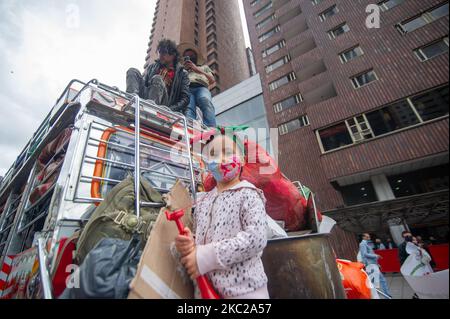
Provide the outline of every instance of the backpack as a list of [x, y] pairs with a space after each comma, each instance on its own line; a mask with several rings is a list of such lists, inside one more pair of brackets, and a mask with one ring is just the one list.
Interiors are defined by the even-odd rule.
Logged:
[[165, 206], [163, 198], [159, 192], [152, 188], [149, 182], [144, 178], [141, 179], [140, 191], [142, 201], [146, 202], [161, 203], [160, 207], [144, 208], [143, 206], [140, 211], [141, 215], [139, 219], [136, 218], [135, 211], [134, 177], [128, 177], [112, 189], [101, 204], [96, 209], [90, 218], [83, 230], [77, 244], [76, 255], [76, 260], [80, 266], [88, 254], [103, 238], [112, 238], [126, 241], [130, 241], [135, 233], [139, 234], [141, 238], [142, 249], [144, 247], [150, 231], [150, 226], [155, 222], [161, 208]]

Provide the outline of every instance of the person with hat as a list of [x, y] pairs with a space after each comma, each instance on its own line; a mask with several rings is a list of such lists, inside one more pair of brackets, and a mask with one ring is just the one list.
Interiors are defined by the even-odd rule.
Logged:
[[179, 54], [176, 43], [168, 39], [163, 39], [158, 43], [157, 50], [159, 57], [156, 61], [147, 68], [146, 72], [143, 77], [139, 70], [132, 68], [127, 71], [127, 92], [133, 94], [138, 94], [141, 98], [152, 101], [159, 105], [164, 105], [169, 107], [172, 111], [179, 112], [184, 114], [189, 103], [190, 98], [188, 73], [179, 62]]
[[209, 87], [213, 85], [216, 81], [213, 72], [208, 66], [204, 64], [205, 62], [199, 50], [195, 46], [188, 43], [183, 43], [178, 46], [179, 52], [182, 52], [184, 67], [188, 72], [190, 83], [190, 101], [185, 114], [189, 118], [195, 120], [197, 119], [197, 107], [199, 107], [203, 115], [203, 123], [208, 127], [214, 127], [217, 125], [214, 106], [212, 102], [212, 96]]

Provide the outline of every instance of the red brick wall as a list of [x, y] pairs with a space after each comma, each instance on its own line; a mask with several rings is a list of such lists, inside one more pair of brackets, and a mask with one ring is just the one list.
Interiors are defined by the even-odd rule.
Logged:
[[[414, 49], [448, 34], [448, 16], [406, 35], [401, 35], [394, 25], [444, 0], [409, 0], [381, 15], [381, 28], [368, 30], [365, 25], [367, 5], [379, 2], [370, 0], [353, 1], [343, 0], [324, 1], [319, 5], [313, 6], [311, 0], [291, 0], [275, 12], [279, 17], [300, 5], [303, 13], [281, 26], [282, 32], [261, 44], [258, 39], [261, 34], [277, 25], [276, 20], [261, 30], [256, 30], [256, 24], [274, 12], [272, 10], [255, 20], [252, 14], [269, 2], [265, 0], [253, 7], [249, 6], [252, 0], [243, 0], [257, 69], [261, 76], [269, 124], [274, 127], [305, 114], [309, 117], [311, 125], [279, 138], [280, 165], [284, 173], [293, 180], [300, 180], [317, 192], [320, 209], [327, 210], [342, 205], [342, 196], [330, 185], [330, 178], [354, 174], [362, 171], [431, 155], [448, 150], [448, 120], [423, 126], [322, 156], [315, 134], [316, 130], [411, 95], [448, 82], [448, 53], [423, 63], [419, 61], [413, 53]], [[313, 104], [306, 101], [295, 107], [278, 114], [274, 113], [272, 104], [299, 92], [305, 95], [328, 83], [333, 83], [338, 96], [322, 102]], [[293, 70], [299, 75], [305, 68], [321, 60], [326, 64], [327, 71], [304, 81], [293, 82], [273, 92], [269, 92], [268, 84], [275, 79]], [[313, 39], [318, 47], [294, 59], [288, 64], [268, 75], [265, 71], [265, 66], [285, 55], [294, 47], [308, 39]], [[305, 20], [309, 28], [287, 40], [287, 46], [272, 56], [263, 59], [261, 52], [284, 38], [284, 33], [300, 26]], [[353, 88], [350, 77], [370, 68], [374, 69], [380, 80], [357, 90]], [[365, 55], [343, 65], [337, 54], [359, 43]], [[351, 31], [331, 41], [326, 32], [343, 22], [347, 22]], [[340, 13], [321, 23], [317, 15], [333, 4], [337, 4]]]

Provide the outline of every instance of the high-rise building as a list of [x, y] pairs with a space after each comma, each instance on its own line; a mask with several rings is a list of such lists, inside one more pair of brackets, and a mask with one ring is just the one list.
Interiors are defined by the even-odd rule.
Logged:
[[239, 9], [238, 0], [158, 0], [156, 5], [144, 70], [157, 58], [156, 50], [159, 39], [168, 38], [178, 43], [191, 43], [197, 45], [208, 64], [216, 72], [216, 86], [211, 88], [214, 95], [231, 87], [250, 77], [247, 60], [245, 43]]
[[[371, 231], [382, 234], [400, 222], [425, 235], [448, 236], [449, 88], [448, 33], [449, 29], [448, 0], [411, 1], [407, 0], [361, 1], [335, 0], [243, 0], [257, 70], [260, 74], [269, 124], [279, 129], [279, 163], [284, 173], [292, 180], [298, 180], [311, 187], [316, 194], [320, 208], [338, 221], [343, 228], [354, 231]], [[376, 25], [379, 16], [381, 25]]]

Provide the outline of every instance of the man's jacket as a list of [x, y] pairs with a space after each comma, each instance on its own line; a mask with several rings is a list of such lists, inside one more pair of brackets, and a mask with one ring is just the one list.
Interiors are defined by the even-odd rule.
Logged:
[[409, 255], [406, 250], [406, 247], [407, 243], [405, 240], [398, 248], [398, 255], [400, 263], [400, 265], [404, 265], [403, 264], [409, 256]]
[[366, 266], [372, 264], [378, 264], [378, 256], [374, 253], [373, 249], [369, 245], [367, 241], [364, 240], [360, 242], [359, 248], [361, 256], [363, 262]]
[[[168, 107], [173, 111], [184, 113], [190, 100], [190, 92], [189, 87], [190, 83], [187, 71], [179, 64], [177, 63], [175, 75], [170, 92], [168, 92]], [[153, 76], [157, 75], [159, 70], [163, 65], [157, 60], [154, 64], [150, 65], [144, 79], [145, 84], [148, 88], [148, 84]]]

